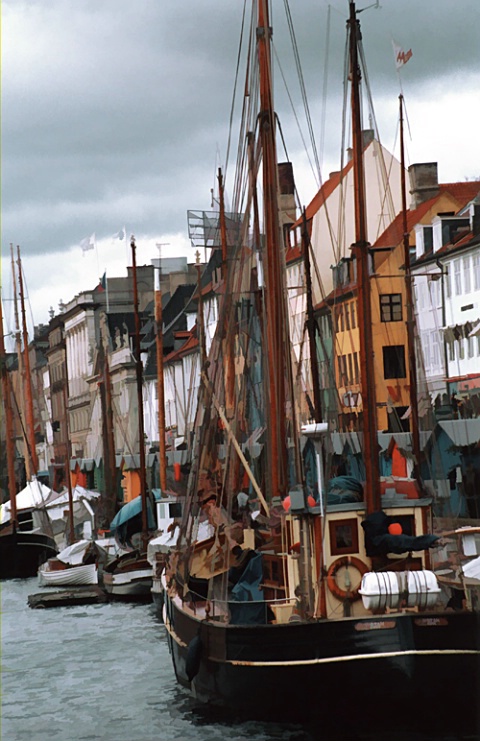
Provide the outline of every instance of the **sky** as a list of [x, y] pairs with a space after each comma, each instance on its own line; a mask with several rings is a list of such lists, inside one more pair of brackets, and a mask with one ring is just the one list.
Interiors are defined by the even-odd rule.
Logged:
[[[244, 0], [2, 0], [1, 179], [1, 272], [6, 334], [13, 328], [10, 245], [20, 246], [25, 281], [29, 324], [48, 323], [50, 306], [56, 314], [61, 300], [66, 303], [83, 290], [92, 290], [106, 270], [107, 277], [124, 275], [131, 258], [127, 242], [113, 236], [123, 229], [137, 238], [137, 264], [148, 264], [153, 257], [184, 255], [193, 263], [195, 251], [188, 237], [187, 210], [212, 210], [212, 194], [219, 165], [224, 168]], [[401, 83], [408, 115], [407, 163], [437, 161], [441, 183], [480, 177], [480, 84], [480, 0], [367, 0], [357, 1], [368, 73], [380, 138], [385, 147], [398, 155], [398, 98]], [[340, 165], [345, 37], [348, 0], [289, 0], [324, 180]], [[272, 0], [273, 42], [289, 92], [277, 71], [275, 99], [302, 203], [308, 205], [317, 188], [289, 99], [293, 101], [305, 137], [307, 128], [300, 116], [301, 98], [281, 0]], [[398, 73], [394, 60], [392, 41], [413, 55]], [[96, 248], [83, 253], [79, 243], [95, 233]], [[226, 196], [228, 209], [229, 180], [227, 175]]]

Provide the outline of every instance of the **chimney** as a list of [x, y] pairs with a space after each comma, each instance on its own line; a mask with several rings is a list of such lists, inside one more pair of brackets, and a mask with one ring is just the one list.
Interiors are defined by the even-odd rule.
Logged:
[[438, 173], [438, 165], [435, 161], [431, 163], [421, 163], [411, 165], [408, 169], [410, 181], [410, 193], [412, 197], [410, 208], [416, 208], [421, 204], [439, 194]]
[[365, 129], [367, 130], [362, 130], [362, 138], [363, 146], [364, 150], [373, 140], [374, 142], [374, 130], [372, 129]]
[[284, 230], [293, 224], [297, 220], [295, 194], [295, 183], [292, 162], [285, 162], [279, 163], [277, 167], [280, 196], [279, 202], [280, 218]]
[[295, 185], [293, 171], [293, 167], [291, 162], [285, 162], [283, 163], [278, 163], [278, 168], [279, 186], [281, 195], [294, 195], [295, 189]]

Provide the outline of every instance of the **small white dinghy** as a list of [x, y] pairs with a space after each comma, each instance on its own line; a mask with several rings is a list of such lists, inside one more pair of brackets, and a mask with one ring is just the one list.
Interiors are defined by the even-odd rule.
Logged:
[[98, 585], [98, 565], [100, 560], [107, 561], [109, 555], [92, 540], [81, 540], [69, 546], [59, 553], [57, 557], [50, 559], [38, 569], [39, 585], [44, 586], [59, 586]]

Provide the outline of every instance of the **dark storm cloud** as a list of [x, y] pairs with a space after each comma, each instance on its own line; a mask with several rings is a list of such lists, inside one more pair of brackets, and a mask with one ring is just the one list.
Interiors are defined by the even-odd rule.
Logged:
[[[5, 242], [20, 242], [25, 254], [48, 251], [75, 244], [87, 234], [108, 235], [126, 223], [150, 235], [186, 230], [186, 209], [208, 208], [218, 152], [224, 158], [243, 1], [180, 0], [38, 0], [2, 2], [3, 27], [2, 108], [2, 231]], [[383, 0], [380, 9], [371, 8], [360, 15], [368, 67], [374, 95], [399, 95], [390, 36], [415, 55], [405, 71], [405, 84], [428, 95], [434, 80], [445, 80], [445, 86], [480, 66], [480, 51], [477, 38], [480, 16], [479, 0]], [[318, 122], [325, 56], [327, 3], [320, 0], [291, 0], [290, 4], [307, 85]], [[328, 92], [332, 99], [340, 100], [348, 2], [337, 0], [332, 2]], [[274, 43], [280, 57], [287, 53], [284, 70], [290, 85], [294, 86], [293, 63], [288, 47], [282, 1], [274, 0]], [[277, 99], [288, 120], [292, 119], [282, 92]], [[334, 146], [332, 135], [326, 137], [327, 146]]]

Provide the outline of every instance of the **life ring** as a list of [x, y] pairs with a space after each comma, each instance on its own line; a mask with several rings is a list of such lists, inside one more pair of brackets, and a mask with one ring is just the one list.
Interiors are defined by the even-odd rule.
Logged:
[[343, 556], [334, 561], [330, 566], [327, 573], [327, 583], [330, 590], [335, 597], [342, 601], [348, 599], [352, 601], [358, 600], [360, 596], [359, 592], [360, 584], [356, 588], [349, 591], [340, 588], [336, 580], [336, 575], [339, 570], [344, 567], [354, 567], [360, 572], [361, 578], [369, 570], [366, 564], [358, 558], [351, 556]]

